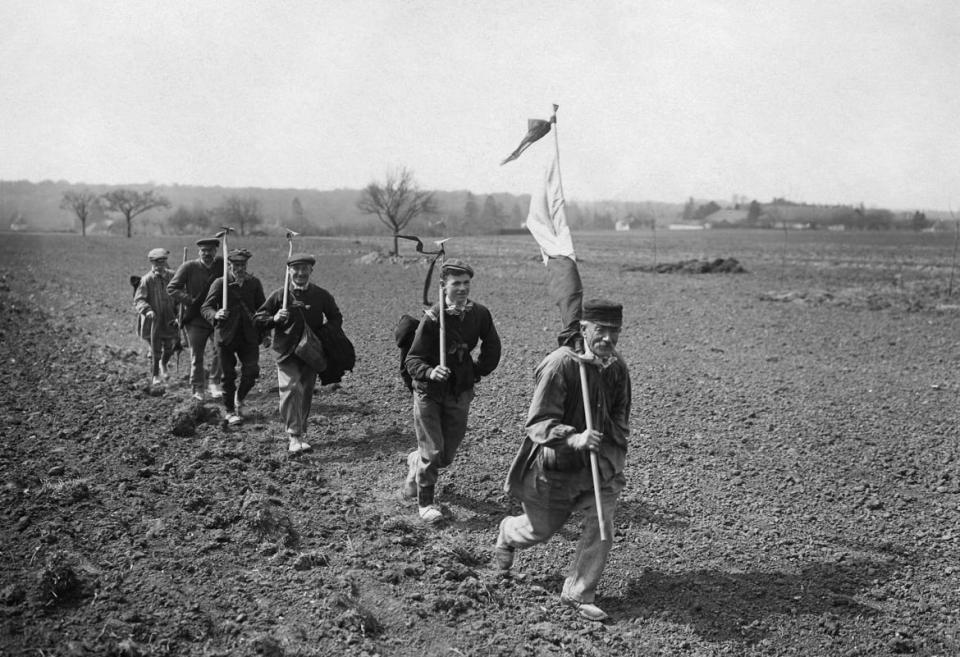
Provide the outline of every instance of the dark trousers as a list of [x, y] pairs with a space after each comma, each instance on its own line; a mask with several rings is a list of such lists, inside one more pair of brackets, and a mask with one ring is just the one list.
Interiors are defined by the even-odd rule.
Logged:
[[[254, 385], [259, 375], [259, 344], [240, 343], [239, 344], [226, 346], [222, 345], [218, 347], [220, 363], [222, 370], [222, 381], [224, 406], [229, 410], [234, 410], [235, 397], [242, 402]], [[236, 385], [238, 363], [240, 367], [240, 377], [239, 386]]]

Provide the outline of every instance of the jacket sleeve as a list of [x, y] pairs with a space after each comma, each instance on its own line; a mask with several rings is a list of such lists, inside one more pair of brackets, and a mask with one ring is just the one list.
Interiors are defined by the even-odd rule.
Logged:
[[498, 366], [501, 356], [501, 342], [489, 311], [486, 311], [481, 333], [481, 347], [479, 355], [474, 368], [475, 376], [480, 377], [489, 375]]
[[326, 292], [325, 296], [323, 313], [327, 322], [339, 328], [342, 327], [343, 317], [332, 294]]
[[280, 308], [282, 301], [282, 289], [271, 294], [259, 307], [256, 311], [254, 317], [254, 322], [259, 331], [266, 331], [276, 327], [273, 317]]
[[264, 305], [266, 300], [262, 284], [260, 280], [256, 278], [256, 285], [253, 292], [253, 308], [255, 312]]
[[151, 276], [144, 276], [141, 280], [134, 294], [134, 306], [139, 314], [146, 314], [147, 311], [153, 310], [153, 309], [149, 302], [149, 297], [147, 287], [147, 283]]
[[222, 277], [216, 279], [212, 283], [207, 294], [206, 298], [201, 307], [201, 313], [203, 317], [209, 324], [214, 325], [215, 323], [214, 317], [216, 313], [220, 308], [222, 304]]
[[526, 426], [526, 434], [533, 442], [553, 447], [564, 445], [568, 437], [579, 431], [576, 427], [564, 423], [565, 413], [565, 405], [568, 395], [577, 393], [570, 384], [570, 376], [566, 374], [563, 360], [554, 358], [544, 361], [537, 371], [535, 387], [528, 414]]
[[188, 268], [188, 263], [183, 263], [176, 271], [167, 286], [167, 292], [173, 298], [175, 302], [190, 306], [193, 300], [186, 291], [186, 283]]
[[411, 346], [404, 363], [405, 368], [412, 379], [420, 381], [428, 380], [428, 371], [439, 363], [439, 329], [437, 321], [429, 313], [425, 313], [418, 326]]

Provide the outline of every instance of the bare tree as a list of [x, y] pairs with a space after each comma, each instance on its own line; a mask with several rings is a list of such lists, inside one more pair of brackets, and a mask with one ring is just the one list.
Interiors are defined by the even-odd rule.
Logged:
[[394, 240], [393, 256], [399, 254], [397, 235], [417, 216], [433, 214], [438, 210], [433, 193], [420, 190], [414, 179], [413, 172], [404, 166], [387, 172], [385, 183], [371, 182], [362, 192], [356, 207], [365, 214], [376, 215], [379, 220], [391, 230]]
[[85, 236], [86, 224], [93, 210], [100, 206], [100, 198], [87, 190], [81, 192], [71, 191], [64, 191], [60, 206], [61, 209], [72, 211], [80, 222], [82, 236]]
[[151, 209], [160, 207], [169, 209], [170, 205], [169, 200], [162, 196], [155, 194], [154, 189], [142, 192], [125, 189], [120, 189], [103, 194], [102, 199], [105, 210], [122, 214], [126, 221], [126, 237], [131, 238], [131, 226], [133, 218]]
[[261, 201], [253, 196], [242, 196], [232, 195], [224, 198], [223, 202], [215, 211], [220, 220], [225, 224], [239, 226], [239, 235], [245, 235], [246, 231], [261, 223], [263, 219]]

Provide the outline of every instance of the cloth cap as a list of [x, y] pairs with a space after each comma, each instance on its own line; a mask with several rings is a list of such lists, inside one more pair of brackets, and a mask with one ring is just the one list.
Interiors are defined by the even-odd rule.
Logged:
[[251, 256], [252, 258], [252, 253], [246, 249], [241, 248], [237, 249], [234, 249], [230, 251], [226, 259], [231, 262], [246, 262]]
[[302, 253], [298, 253], [290, 256], [287, 260], [287, 265], [290, 266], [297, 264], [308, 264], [312, 266], [316, 264], [316, 257], [310, 254]]
[[220, 243], [219, 239], [215, 238], [204, 238], [196, 241], [197, 246], [211, 246], [217, 248], [219, 247]]
[[154, 261], [168, 258], [169, 253], [166, 249], [160, 248], [154, 248], [148, 252], [148, 258], [150, 261]]
[[462, 260], [454, 258], [455, 259], [444, 260], [441, 269], [441, 274], [451, 274], [458, 275], [467, 274], [472, 278], [474, 275], [474, 270]]
[[582, 308], [581, 320], [608, 326], [621, 327], [623, 316], [621, 304], [603, 299], [591, 299], [583, 301]]

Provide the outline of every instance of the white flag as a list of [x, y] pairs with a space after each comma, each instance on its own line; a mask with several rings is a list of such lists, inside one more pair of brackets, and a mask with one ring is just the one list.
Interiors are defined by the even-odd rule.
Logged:
[[550, 257], [565, 257], [575, 260], [575, 253], [565, 213], [564, 202], [558, 159], [555, 155], [546, 169], [541, 190], [532, 196], [526, 226], [538, 244], [545, 264]]

